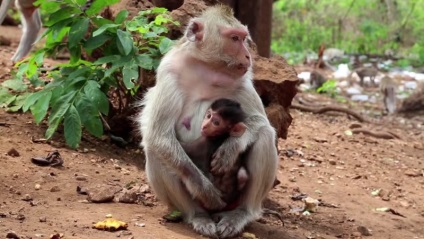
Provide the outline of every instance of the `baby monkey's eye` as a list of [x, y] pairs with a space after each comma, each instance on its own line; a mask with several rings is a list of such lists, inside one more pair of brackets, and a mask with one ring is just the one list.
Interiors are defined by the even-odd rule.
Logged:
[[211, 114], [207, 113], [209, 114], [206, 114], [205, 118], [210, 119], [211, 118]]
[[239, 36], [232, 36], [232, 40], [235, 41], [239, 41], [240, 37], [239, 39]]
[[213, 121], [213, 123], [215, 126], [219, 126], [220, 122], [218, 121]]

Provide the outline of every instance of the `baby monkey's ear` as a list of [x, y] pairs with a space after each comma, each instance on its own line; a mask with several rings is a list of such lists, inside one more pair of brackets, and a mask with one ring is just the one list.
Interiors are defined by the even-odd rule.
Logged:
[[236, 124], [230, 129], [230, 136], [235, 137], [239, 137], [243, 135], [247, 128], [247, 127], [244, 123], [240, 122]]

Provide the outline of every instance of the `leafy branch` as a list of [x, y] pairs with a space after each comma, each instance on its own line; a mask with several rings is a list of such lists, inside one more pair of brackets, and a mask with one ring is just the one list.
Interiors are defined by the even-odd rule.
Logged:
[[[0, 91], [0, 104], [13, 112], [20, 110], [24, 112], [31, 111], [37, 125], [47, 118], [48, 127], [45, 134], [46, 139], [51, 138], [63, 122], [65, 139], [67, 144], [75, 149], [81, 142], [82, 128], [97, 137], [101, 136], [104, 130], [101, 118], [108, 115], [111, 107], [116, 107], [116, 100], [120, 111], [129, 106], [130, 102], [137, 93], [140, 87], [139, 73], [141, 68], [147, 70], [154, 70], [158, 67], [160, 57], [169, 50], [174, 42], [165, 36], [168, 31], [167, 24], [180, 24], [171, 19], [164, 8], [155, 8], [141, 12], [130, 20], [128, 10], [120, 11], [112, 21], [99, 15], [102, 9], [115, 3], [120, 0], [95, 0], [90, 6], [86, 7], [87, 0], [43, 1], [39, 0], [36, 2], [46, 13], [50, 14], [45, 24], [48, 28], [42, 36], [45, 40], [45, 46], [26, 59], [17, 64], [18, 69], [14, 78], [3, 82]], [[51, 71], [45, 76], [49, 81], [40, 80], [42, 67], [45, 57], [55, 55], [63, 51], [68, 52], [70, 56], [69, 62], [59, 65], [59, 69]]]

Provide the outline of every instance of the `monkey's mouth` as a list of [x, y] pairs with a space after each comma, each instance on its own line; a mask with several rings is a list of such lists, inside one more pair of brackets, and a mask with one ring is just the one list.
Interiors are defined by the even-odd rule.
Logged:
[[245, 73], [247, 72], [248, 68], [246, 66], [242, 65], [238, 65], [236, 68], [237, 71], [244, 74]]

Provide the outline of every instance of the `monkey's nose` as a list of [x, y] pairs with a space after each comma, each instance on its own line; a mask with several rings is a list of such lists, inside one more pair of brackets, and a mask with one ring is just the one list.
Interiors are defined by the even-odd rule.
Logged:
[[246, 58], [250, 60], [250, 55], [246, 55]]

